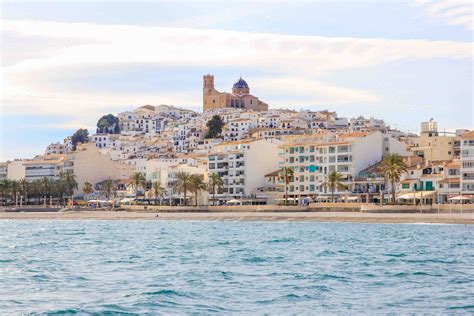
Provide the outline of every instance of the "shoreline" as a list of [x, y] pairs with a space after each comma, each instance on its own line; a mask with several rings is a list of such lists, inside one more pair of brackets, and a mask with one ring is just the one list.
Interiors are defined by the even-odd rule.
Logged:
[[313, 222], [342, 222], [365, 223], [408, 223], [431, 224], [474, 224], [474, 213], [455, 213], [451, 214], [441, 213], [373, 213], [351, 212], [233, 212], [207, 212], [203, 213], [193, 212], [175, 212], [171, 213], [163, 212], [107, 211], [84, 211], [51, 212], [0, 212], [0, 220], [157, 220], [161, 221], [172, 220], [195, 221], [248, 221]]

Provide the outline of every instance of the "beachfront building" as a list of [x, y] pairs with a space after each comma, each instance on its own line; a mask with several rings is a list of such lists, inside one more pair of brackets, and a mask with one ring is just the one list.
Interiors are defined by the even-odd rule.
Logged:
[[[208, 175], [207, 166], [203, 167], [204, 166], [191, 165], [184, 163], [177, 163], [166, 166], [163, 165], [160, 169], [154, 169], [152, 182], [158, 181], [165, 190], [166, 191], [163, 197], [166, 201], [167, 204], [177, 204], [184, 199], [184, 192], [177, 192], [175, 189], [175, 184], [177, 180], [177, 176], [179, 172], [185, 172], [194, 175], [202, 176], [204, 184], [208, 182]], [[197, 198], [197, 205], [209, 205], [209, 195], [207, 190], [198, 191]], [[188, 190], [187, 193], [188, 205], [195, 205], [195, 192]]]
[[1, 162], [0, 165], [0, 181], [3, 180], [7, 179], [8, 169], [8, 162]]
[[73, 163], [73, 172], [76, 177], [76, 180], [78, 184], [78, 188], [75, 192], [75, 194], [82, 193], [82, 189], [85, 182], [88, 182], [94, 185], [102, 181], [110, 179], [116, 180], [127, 179], [132, 175], [135, 170], [135, 166], [114, 161], [106, 155], [102, 154], [98, 148], [92, 143], [78, 144], [77, 150], [73, 153], [71, 158]]
[[246, 200], [251, 203], [257, 202], [255, 198], [251, 195], [254, 190], [266, 184], [265, 175], [277, 169], [278, 169], [278, 147], [282, 142], [276, 139], [268, 139], [256, 140], [249, 139], [238, 141], [221, 143], [214, 146], [214, 152], [210, 153], [208, 157], [208, 165], [209, 173], [217, 173], [222, 177], [224, 184], [223, 192], [215, 196], [222, 202], [234, 199]]
[[241, 78], [235, 82], [232, 88], [232, 93], [221, 92], [215, 89], [214, 82], [214, 76], [209, 74], [203, 76], [203, 111], [225, 108], [232, 108], [249, 109], [257, 111], [268, 111], [268, 104], [260, 101], [258, 97], [251, 95], [249, 86], [245, 80]]
[[25, 178], [25, 167], [23, 163], [26, 161], [20, 159], [16, 159], [12, 161], [1, 162], [0, 165], [0, 181], [3, 180], [20, 180]]
[[461, 188], [461, 181], [460, 174], [461, 164], [459, 160], [456, 159], [444, 165], [444, 178], [438, 182], [438, 186], [437, 190], [438, 194], [438, 203], [444, 204], [450, 202], [449, 198], [450, 199], [460, 194]]
[[69, 170], [70, 165], [68, 161], [68, 157], [65, 155], [55, 155], [51, 154], [51, 155], [36, 156], [34, 159], [21, 162], [25, 170], [25, 179], [29, 182], [46, 178], [52, 180], [56, 180], [60, 178], [61, 173]]
[[474, 131], [469, 131], [471, 132], [466, 133], [461, 136], [461, 153], [460, 160], [461, 166], [460, 170], [461, 178], [461, 184], [462, 194], [463, 194], [472, 199], [474, 199]]
[[402, 202], [413, 202], [426, 204], [443, 203], [448, 199], [449, 194], [456, 185], [456, 164], [452, 162], [432, 162], [425, 160], [421, 163], [409, 166], [407, 173], [403, 175], [397, 189], [398, 195], [397, 199]]
[[[317, 196], [326, 198], [330, 193], [329, 189], [324, 185], [327, 175], [334, 171], [340, 173], [343, 178], [342, 183], [347, 188], [343, 190], [336, 190], [335, 193], [340, 199], [354, 191], [354, 180], [361, 171], [379, 162], [385, 153], [384, 143], [384, 135], [378, 131], [369, 133], [362, 132], [322, 135], [318, 137], [302, 138], [288, 142], [280, 146], [280, 167], [291, 167], [294, 171], [294, 175], [288, 187], [289, 197], [294, 198]], [[404, 150], [400, 152], [398, 145], [393, 148], [389, 148], [387, 152], [405, 154]]]

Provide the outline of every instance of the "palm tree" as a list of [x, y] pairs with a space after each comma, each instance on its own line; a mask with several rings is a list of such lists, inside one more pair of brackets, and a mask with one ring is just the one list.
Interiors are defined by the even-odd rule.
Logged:
[[155, 200], [155, 205], [157, 201], [156, 201], [158, 197], [162, 197], [164, 193], [166, 190], [165, 188], [161, 186], [161, 182], [159, 181], [154, 181], [152, 185], [152, 190], [153, 196]]
[[327, 187], [330, 189], [331, 193], [331, 202], [334, 202], [334, 192], [337, 188], [337, 190], [345, 189], [347, 187], [342, 183], [343, 177], [343, 175], [334, 170], [334, 171], [330, 172], [329, 175], [326, 176], [326, 180], [323, 184], [323, 186]]
[[404, 161], [402, 156], [396, 153], [392, 153], [385, 156], [381, 164], [381, 171], [384, 175], [386, 179], [388, 179], [391, 183], [392, 202], [396, 204], [396, 199], [395, 184], [399, 182], [402, 174], [406, 173], [408, 171], [408, 167]]
[[128, 184], [134, 189], [135, 193], [135, 198], [137, 195], [137, 193], [140, 188], [145, 188], [146, 184], [146, 178], [144, 174], [140, 172], [136, 172], [132, 174], [132, 175], [129, 179], [129, 180]]
[[83, 186], [82, 190], [86, 196], [87, 196], [93, 193], [93, 187], [91, 183], [87, 182], [85, 182]]
[[20, 184], [18, 180], [12, 180], [11, 183], [11, 190], [12, 198], [15, 204], [16, 207], [18, 203], [18, 194], [21, 190]]
[[176, 176], [176, 180], [174, 184], [174, 190], [176, 190], [179, 195], [182, 191], [183, 192], [184, 198], [184, 205], [187, 205], [187, 191], [192, 188], [192, 175], [188, 172], [183, 171], [179, 171]]
[[198, 196], [199, 192], [207, 189], [207, 185], [203, 180], [203, 175], [197, 174], [195, 174], [191, 176], [191, 189], [193, 190], [195, 199], [195, 206], [197, 206], [198, 202]]
[[108, 179], [110, 180], [104, 180], [102, 190], [105, 195], [106, 199], [108, 200], [113, 196], [115, 196], [116, 192], [116, 188], [114, 183], [113, 180]]
[[74, 175], [72, 171], [69, 170], [61, 174], [60, 178], [60, 182], [58, 184], [58, 187], [59, 186], [63, 185], [63, 187], [67, 196], [71, 198], [71, 202], [73, 197], [73, 196], [75, 188], [76, 189], [78, 189], [78, 184], [76, 180], [76, 176]]
[[284, 182], [285, 198], [285, 205], [288, 205], [288, 186], [292, 179], [294, 175], [294, 168], [292, 167], [283, 167], [280, 172], [279, 176], [282, 181]]
[[218, 190], [216, 191], [222, 190], [222, 189], [224, 185], [223, 179], [221, 177], [218, 173], [212, 173], [209, 178], [209, 184], [208, 184], [211, 189], [213, 196], [213, 200], [215, 200], [216, 189]]
[[25, 200], [25, 204], [29, 203], [28, 202], [28, 197], [29, 183], [25, 180], [27, 179], [23, 178], [19, 180], [19, 182], [20, 186], [22, 195], [23, 195], [23, 199]]
[[43, 179], [41, 179], [41, 192], [44, 197], [44, 203], [46, 206], [46, 200], [48, 195], [50, 195], [52, 188], [52, 184], [50, 180], [46, 177], [43, 177]]
[[0, 187], [2, 194], [2, 198], [4, 198], [5, 202], [7, 202], [9, 193], [10, 193], [11, 185], [11, 181], [7, 179], [5, 179], [0, 182]]
[[40, 202], [42, 191], [42, 180], [35, 180], [29, 184], [29, 189], [31, 196], [36, 197], [36, 204], [41, 204]]

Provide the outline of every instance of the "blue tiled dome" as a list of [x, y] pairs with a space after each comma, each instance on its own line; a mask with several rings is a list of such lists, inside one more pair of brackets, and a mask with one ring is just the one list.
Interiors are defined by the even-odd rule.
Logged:
[[248, 89], [249, 87], [247, 83], [244, 79], [240, 78], [237, 82], [234, 83], [233, 88], [236, 89]]

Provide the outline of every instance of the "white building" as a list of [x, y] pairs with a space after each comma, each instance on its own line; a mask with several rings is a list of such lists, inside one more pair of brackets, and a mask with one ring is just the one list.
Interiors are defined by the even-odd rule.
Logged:
[[265, 175], [273, 171], [278, 168], [278, 147], [282, 142], [276, 139], [266, 139], [264, 140], [246, 140], [222, 143], [215, 146], [215, 151], [209, 155], [208, 159], [209, 173], [217, 173], [222, 177], [224, 184], [223, 193], [216, 196], [222, 200], [227, 200], [235, 198], [251, 198], [251, 192], [260, 187], [266, 184]]
[[52, 143], [49, 145], [47, 147], [45, 151], [45, 155], [65, 154], [67, 151], [66, 147], [65, 145], [58, 142], [56, 143]]
[[0, 165], [0, 181], [3, 180], [7, 179], [8, 171], [8, 162], [1, 162]]
[[472, 198], [474, 198], [474, 131], [466, 133], [461, 137], [461, 158], [460, 156], [461, 167], [460, 171], [461, 175], [461, 183], [462, 193], [465, 194], [471, 195]]
[[[328, 188], [323, 185], [326, 180], [326, 176], [333, 171], [342, 174], [343, 182], [346, 186], [347, 190], [336, 191], [336, 194], [344, 194], [352, 189], [353, 180], [359, 172], [368, 167], [373, 165], [381, 160], [384, 154], [384, 136], [381, 132], [364, 133], [358, 132], [345, 134], [320, 136], [316, 138], [302, 139], [283, 144], [280, 153], [280, 167], [292, 167], [294, 171], [294, 176], [288, 188], [289, 195], [294, 197], [316, 195], [325, 195], [329, 194]], [[406, 151], [396, 152], [400, 149], [394, 145], [390, 152], [405, 154]]]
[[22, 162], [25, 168], [25, 179], [29, 182], [45, 178], [54, 180], [59, 178], [62, 172], [66, 171], [68, 166], [67, 161], [67, 155], [45, 155], [43, 156], [38, 156], [31, 160], [26, 161]]

